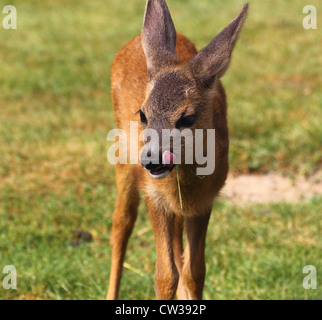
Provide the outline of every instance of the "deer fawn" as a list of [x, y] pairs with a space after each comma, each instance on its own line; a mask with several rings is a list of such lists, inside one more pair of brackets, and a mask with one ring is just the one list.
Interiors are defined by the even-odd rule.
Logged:
[[[141, 164], [117, 164], [115, 168], [116, 173], [117, 197], [113, 218], [111, 243], [112, 249], [112, 261], [107, 299], [117, 299], [127, 243], [136, 220], [139, 201], [139, 191], [143, 192], [152, 224], [156, 244], [155, 291], [158, 299], [173, 299], [176, 293], [179, 299], [202, 299], [205, 276], [205, 239], [213, 202], [226, 180], [228, 169], [228, 150], [229, 144], [226, 114], [226, 99], [225, 92], [220, 80], [228, 68], [231, 58], [232, 52], [247, 14], [248, 4], [246, 4], [240, 14], [203, 49], [198, 53], [193, 43], [176, 31], [165, 0], [147, 0], [143, 29], [141, 35], [137, 36], [118, 53], [113, 62], [111, 78], [112, 88], [112, 98], [117, 126], [130, 134], [130, 121], [139, 121], [139, 133], [146, 129], [154, 129], [160, 134], [163, 129], [197, 129], [216, 129], [216, 143], [212, 146], [215, 150], [215, 171], [201, 179], [191, 172], [196, 170], [196, 163], [188, 164], [182, 163], [178, 168], [181, 191], [179, 196], [177, 176], [173, 166], [175, 157], [171, 145], [164, 149], [160, 142], [149, 141], [149, 148], [160, 151], [160, 162], [156, 163], [139, 154]], [[184, 228], [186, 233], [187, 243], [184, 252], [182, 238]], [[147, 141], [140, 142], [141, 151], [147, 146]]]

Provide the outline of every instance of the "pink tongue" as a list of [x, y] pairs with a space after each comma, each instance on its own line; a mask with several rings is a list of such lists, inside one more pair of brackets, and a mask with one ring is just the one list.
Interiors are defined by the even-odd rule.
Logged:
[[174, 154], [167, 150], [163, 152], [162, 160], [163, 166], [168, 167], [172, 167], [174, 163], [175, 158], [176, 158]]

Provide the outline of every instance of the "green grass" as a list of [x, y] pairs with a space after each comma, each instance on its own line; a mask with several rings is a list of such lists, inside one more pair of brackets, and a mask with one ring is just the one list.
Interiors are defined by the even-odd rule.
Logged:
[[[8, 299], [20, 297], [27, 293], [32, 297], [47, 299], [103, 299], [106, 293], [111, 252], [108, 243], [111, 226], [110, 216], [114, 197], [104, 185], [99, 184], [95, 186], [85, 185], [81, 194], [77, 195], [70, 189], [64, 197], [54, 194], [45, 196], [34, 194], [12, 196], [12, 189], [5, 190], [1, 200], [2, 205], [1, 218], [7, 212], [6, 219], [2, 220], [0, 232], [0, 260], [3, 265], [12, 264], [16, 266], [18, 274], [18, 290], [0, 290], [0, 294], [3, 299]], [[218, 203], [213, 213], [209, 227], [206, 252], [207, 274], [204, 297], [210, 299], [322, 299], [321, 287], [316, 290], [303, 290], [302, 283], [304, 276], [302, 270], [304, 266], [313, 264], [317, 269], [318, 276], [322, 269], [321, 251], [322, 247], [321, 198], [316, 198], [309, 203], [297, 205], [260, 205], [238, 208], [223, 202]], [[141, 206], [139, 218], [129, 244], [126, 262], [131, 268], [124, 271], [120, 297], [126, 299], [154, 299], [154, 272], [155, 250], [153, 234], [145, 207]], [[93, 241], [74, 247], [74, 229], [92, 232]]]
[[[115, 126], [110, 100], [109, 73], [114, 54], [141, 30], [145, 1], [86, 1], [82, 0], [40, 1], [11, 1], [0, 2], [0, 6], [14, 3], [18, 12], [18, 30], [6, 31], [0, 26], [0, 122], [0, 271], [7, 264], [15, 264], [18, 274], [18, 290], [2, 290], [0, 273], [0, 299], [14, 299], [24, 295], [41, 299], [99, 299], [104, 297], [107, 288], [110, 259], [109, 240], [112, 214], [116, 192], [112, 167], [106, 161], [107, 144], [106, 133]], [[322, 7], [318, 0], [310, 1], [318, 10], [318, 30], [306, 31], [302, 26], [304, 0], [275, 1], [251, 1], [250, 14], [234, 54], [230, 70], [223, 79], [229, 102], [229, 124], [231, 136], [230, 165], [233, 172], [276, 172], [287, 175], [310, 174], [321, 167], [322, 128], [320, 122], [322, 114], [320, 41], [322, 34], [319, 25]], [[206, 299], [272, 299], [322, 299], [321, 281], [317, 290], [304, 290], [302, 268], [308, 264], [316, 265], [318, 274], [322, 272], [321, 249], [321, 198], [315, 198], [311, 202], [294, 205], [251, 205], [240, 208], [222, 201], [215, 207], [208, 232]], [[236, 15], [242, 6], [242, 1], [168, 0], [177, 30], [186, 34], [200, 49]], [[154, 299], [153, 275], [155, 256], [154, 240], [146, 209], [142, 204], [126, 260], [133, 270], [125, 269], [120, 296], [126, 299]], [[93, 241], [73, 248], [74, 230], [84, 230], [93, 234]]]

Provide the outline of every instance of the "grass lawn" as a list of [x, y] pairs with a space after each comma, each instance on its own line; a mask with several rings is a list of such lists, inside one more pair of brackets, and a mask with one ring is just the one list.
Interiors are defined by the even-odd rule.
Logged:
[[[15, 4], [18, 14], [18, 30], [0, 29], [0, 299], [32, 298], [43, 299], [103, 299], [107, 289], [111, 251], [108, 245], [115, 197], [114, 170], [106, 161], [108, 131], [115, 127], [110, 99], [110, 68], [114, 54], [141, 30], [145, 1], [94, 0], [26, 1], [11, 0], [0, 2], [0, 12], [5, 4]], [[229, 101], [229, 125], [231, 138], [230, 159], [231, 171], [235, 173], [261, 173], [272, 172], [289, 176], [310, 175], [321, 168], [322, 150], [321, 39], [322, 1], [312, 0], [318, 11], [318, 30], [304, 30], [302, 26], [304, 0], [266, 1], [250, 0], [250, 13], [234, 54], [230, 70], [223, 79]], [[263, 204], [238, 207], [222, 199], [217, 202], [211, 219], [207, 240], [207, 272], [204, 299], [322, 299], [322, 200], [320, 196], [298, 204]], [[167, 0], [177, 29], [188, 36], [200, 50], [238, 14], [244, 2], [235, 0], [218, 1], [202, 0]], [[146, 209], [142, 203], [139, 217], [129, 245], [120, 296], [125, 299], [154, 299], [154, 271], [155, 251], [153, 235]], [[7, 265], [15, 265], [18, 275], [17, 290], [3, 290], [1, 269]], [[307, 265], [315, 265], [318, 275], [318, 290], [304, 290], [302, 268]], [[91, 242], [82, 241], [75, 247], [78, 229], [88, 232], [94, 237]]]

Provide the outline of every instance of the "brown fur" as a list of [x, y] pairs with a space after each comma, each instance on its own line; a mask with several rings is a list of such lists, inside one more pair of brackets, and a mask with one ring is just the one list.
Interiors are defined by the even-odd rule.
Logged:
[[[200, 179], [190, 171], [195, 171], [195, 165], [179, 165], [179, 172], [183, 209], [180, 206], [177, 179], [175, 169], [164, 179], [153, 179], [141, 165], [116, 165], [116, 179], [118, 194], [113, 219], [113, 226], [111, 242], [113, 251], [108, 299], [117, 299], [126, 245], [136, 218], [140, 190], [144, 195], [154, 230], [157, 252], [157, 256], [155, 276], [157, 297], [161, 299], [172, 299], [177, 289], [178, 298], [201, 299], [205, 275], [204, 249], [207, 226], [214, 199], [224, 185], [228, 170], [228, 134], [226, 114], [226, 98], [224, 89], [218, 77], [213, 77], [211, 85], [205, 79], [205, 73], [198, 77], [197, 61], [203, 57], [198, 55], [194, 45], [181, 34], [176, 34], [176, 53], [172, 52], [164, 63], [160, 54], [144, 42], [146, 53], [143, 49], [141, 35], [137, 36], [122, 49], [116, 56], [113, 63], [111, 76], [112, 88], [112, 98], [117, 126], [127, 131], [129, 137], [129, 121], [141, 121], [137, 112], [140, 108], [145, 112], [148, 122], [148, 127], [156, 129], [172, 128], [183, 113], [196, 115], [196, 122], [193, 128], [216, 129], [215, 161], [216, 167], [213, 174]], [[169, 28], [166, 38], [173, 37], [173, 29], [164, 0], [149, 0], [147, 10], [162, 11]], [[182, 240], [183, 224], [186, 228], [187, 247], [182, 261], [183, 249]], [[152, 28], [150, 21], [146, 13], [145, 25]], [[234, 26], [228, 30], [234, 35], [232, 46], [234, 45], [237, 35], [231, 30]], [[149, 29], [149, 35], [144, 38], [153, 38]], [[228, 66], [222, 68], [218, 67], [223, 73]], [[139, 126], [139, 133], [145, 128]], [[237, 34], [240, 29], [239, 20]], [[169, 46], [173, 46], [172, 39]], [[229, 61], [232, 48], [230, 48]], [[149, 72], [147, 68], [148, 60]]]

